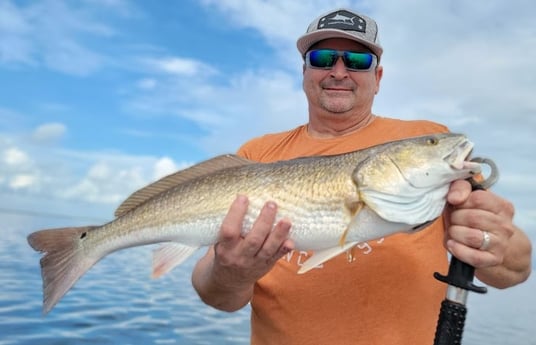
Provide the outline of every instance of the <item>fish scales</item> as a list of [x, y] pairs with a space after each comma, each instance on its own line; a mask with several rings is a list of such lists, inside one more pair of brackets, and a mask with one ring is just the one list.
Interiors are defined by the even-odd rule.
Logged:
[[[117, 238], [132, 238], [124, 243], [127, 247], [136, 242], [147, 243], [155, 243], [165, 241], [174, 241], [190, 244], [191, 230], [196, 232], [196, 244], [207, 245], [215, 241], [220, 224], [237, 194], [250, 195], [250, 204], [243, 230], [244, 235], [255, 219], [266, 201], [273, 200], [278, 204], [278, 219], [286, 217], [293, 221], [293, 238], [298, 241], [311, 230], [320, 235], [324, 232], [331, 235], [333, 244], [341, 234], [330, 230], [335, 227], [341, 229], [348, 223], [349, 212], [345, 209], [344, 200], [351, 195], [357, 196], [357, 189], [351, 177], [356, 161], [363, 154], [356, 152], [351, 154], [324, 158], [314, 157], [291, 162], [286, 161], [267, 164], [258, 164], [229, 168], [207, 176], [203, 176], [189, 183], [177, 186], [166, 192], [158, 198], [154, 198], [120, 218], [99, 229], [93, 230], [95, 241], [91, 245], [109, 242], [109, 234], [113, 232]], [[113, 245], [104, 245], [112, 248], [118, 244], [114, 241]]]

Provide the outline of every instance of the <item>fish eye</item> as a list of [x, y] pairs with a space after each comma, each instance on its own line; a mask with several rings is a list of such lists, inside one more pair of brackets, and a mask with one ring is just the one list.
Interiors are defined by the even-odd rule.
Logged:
[[429, 137], [426, 141], [427, 144], [432, 145], [436, 145], [440, 142], [439, 141], [436, 137]]

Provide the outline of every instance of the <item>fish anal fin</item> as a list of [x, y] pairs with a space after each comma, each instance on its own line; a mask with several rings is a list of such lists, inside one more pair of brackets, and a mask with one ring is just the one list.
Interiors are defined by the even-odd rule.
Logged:
[[176, 186], [191, 180], [211, 173], [222, 169], [252, 164], [253, 162], [247, 159], [230, 154], [221, 155], [197, 164], [164, 177], [138, 190], [132, 194], [124, 201], [120, 205], [115, 212], [115, 216], [119, 217], [142, 204], [148, 200]]
[[354, 246], [359, 242], [351, 242], [345, 244], [342, 246], [338, 246], [319, 251], [315, 252], [309, 259], [305, 261], [298, 271], [298, 274], [302, 274], [307, 272], [325, 262], [331, 259], [340, 254], [345, 252]]
[[159, 278], [164, 275], [170, 271], [175, 267], [182, 263], [196, 251], [200, 247], [192, 247], [177, 243], [168, 243], [161, 246], [153, 252], [153, 261], [152, 278]]

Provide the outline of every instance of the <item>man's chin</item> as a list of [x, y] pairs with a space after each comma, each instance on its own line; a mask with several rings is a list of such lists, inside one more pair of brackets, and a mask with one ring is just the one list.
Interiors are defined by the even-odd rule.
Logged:
[[353, 106], [347, 102], [326, 102], [322, 104], [322, 105], [325, 110], [332, 113], [339, 114], [343, 114], [348, 112], [352, 110]]

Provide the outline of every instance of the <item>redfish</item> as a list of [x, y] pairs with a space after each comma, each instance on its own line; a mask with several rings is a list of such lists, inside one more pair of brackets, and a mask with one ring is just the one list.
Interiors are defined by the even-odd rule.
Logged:
[[442, 214], [445, 205], [449, 184], [455, 180], [468, 178], [481, 172], [481, 164], [467, 160], [474, 146], [463, 134], [444, 133], [399, 140], [344, 154], [329, 156], [316, 156], [269, 163], [258, 163], [233, 155], [219, 156], [168, 176], [133, 193], [117, 210], [115, 219], [104, 225], [43, 230], [30, 234], [27, 239], [32, 248], [45, 254], [40, 261], [42, 272], [44, 301], [43, 312], [48, 313], [86, 271], [108, 254], [129, 247], [165, 242], [163, 247], [154, 252], [153, 276], [160, 276], [179, 264], [201, 247], [214, 244], [218, 239], [218, 232], [223, 219], [237, 194], [246, 195], [249, 199], [249, 208], [243, 224], [243, 235], [248, 232], [265, 202], [272, 200], [278, 205], [277, 219], [288, 218], [292, 224], [290, 235], [297, 249], [316, 252], [300, 269], [300, 274], [346, 251], [357, 243], [385, 237], [395, 233], [418, 231]]

